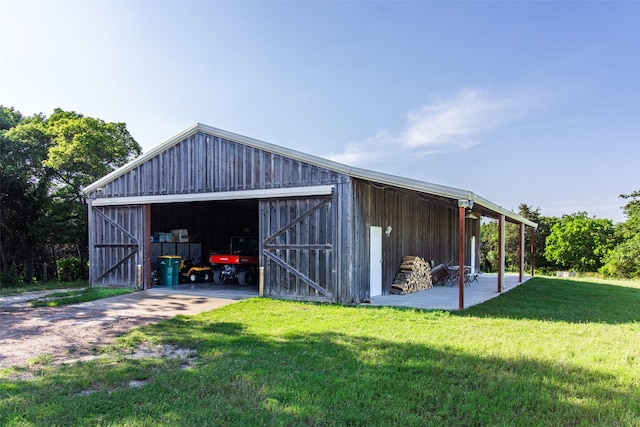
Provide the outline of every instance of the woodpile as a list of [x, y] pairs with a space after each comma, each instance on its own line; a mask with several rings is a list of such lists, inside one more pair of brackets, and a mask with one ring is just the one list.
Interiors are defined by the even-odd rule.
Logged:
[[394, 280], [391, 287], [391, 293], [396, 294], [403, 295], [432, 288], [433, 286], [430, 273], [431, 269], [429, 263], [417, 256], [404, 256], [399, 271]]

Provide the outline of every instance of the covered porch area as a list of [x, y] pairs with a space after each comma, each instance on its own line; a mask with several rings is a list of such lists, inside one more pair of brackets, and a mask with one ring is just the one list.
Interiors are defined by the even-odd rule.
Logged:
[[[371, 297], [371, 305], [378, 306], [399, 306], [424, 309], [459, 310], [459, 289], [457, 285], [452, 286], [447, 285], [443, 286], [435, 286], [430, 289], [405, 295], [384, 295]], [[477, 280], [464, 288], [464, 309], [484, 302], [501, 294], [509, 291], [529, 280], [531, 276], [523, 276], [522, 281], [519, 274], [504, 274], [501, 292], [498, 292], [496, 285], [498, 278], [498, 274], [479, 274]]]

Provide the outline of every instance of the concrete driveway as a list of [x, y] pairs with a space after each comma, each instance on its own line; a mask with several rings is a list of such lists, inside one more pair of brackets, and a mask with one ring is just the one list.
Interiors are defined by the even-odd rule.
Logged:
[[171, 287], [156, 287], [146, 290], [118, 296], [72, 305], [74, 309], [81, 311], [90, 311], [99, 312], [108, 315], [131, 316], [139, 315], [168, 318], [181, 314], [189, 315], [211, 310], [245, 299], [258, 296], [258, 289], [251, 287], [206, 285], [202, 284], [188, 284]]

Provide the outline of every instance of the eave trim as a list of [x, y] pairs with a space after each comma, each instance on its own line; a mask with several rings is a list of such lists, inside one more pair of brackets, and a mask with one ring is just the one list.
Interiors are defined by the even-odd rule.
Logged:
[[250, 190], [184, 194], [122, 197], [99, 198], [92, 200], [92, 206], [112, 206], [153, 204], [164, 203], [185, 203], [203, 201], [241, 200], [254, 199], [265, 199], [299, 197], [321, 196], [333, 194], [333, 185], [296, 187]]

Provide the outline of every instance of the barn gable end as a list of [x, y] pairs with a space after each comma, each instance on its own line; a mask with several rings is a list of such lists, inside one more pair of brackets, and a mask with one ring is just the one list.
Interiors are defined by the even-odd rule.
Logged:
[[348, 177], [325, 168], [269, 151], [198, 131], [193, 135], [179, 142], [101, 187], [101, 197], [120, 197], [189, 194], [293, 187], [332, 184], [348, 181]]
[[[200, 231], [206, 224], [206, 220], [191, 219], [173, 223], [175, 228], [195, 229], [188, 224], [204, 223], [197, 228], [206, 248], [223, 250], [223, 242], [235, 234], [257, 234], [260, 242], [261, 264], [265, 270], [265, 296], [324, 301], [338, 301], [339, 295], [336, 284], [343, 271], [338, 264], [337, 237], [343, 238], [337, 220], [345, 214], [338, 212], [338, 195], [344, 192], [336, 187], [349, 187], [350, 180], [348, 176], [308, 162], [204, 132], [196, 132], [105, 184], [92, 194], [91, 203], [92, 226], [90, 232], [91, 281], [95, 284], [136, 286], [139, 282], [148, 282], [151, 268], [136, 268], [149, 265], [151, 248], [148, 243], [155, 227], [149, 219], [161, 216], [178, 216], [169, 204], [181, 204], [181, 196], [190, 195], [215, 202], [217, 195], [223, 195], [228, 204], [236, 200], [256, 200], [255, 224], [243, 225], [226, 216], [238, 216], [237, 211], [227, 210], [228, 214], [217, 214], [229, 205], [206, 208], [209, 216], [217, 218], [210, 226], [220, 228], [211, 234]], [[105, 229], [126, 218], [119, 232], [121, 236], [136, 237], [125, 241]], [[291, 196], [270, 197], [280, 189]], [[188, 208], [182, 207], [181, 216], [191, 216]], [[317, 192], [329, 193], [322, 196], [311, 194]], [[155, 223], [164, 223], [162, 217]], [[138, 214], [131, 218], [132, 210]]]

